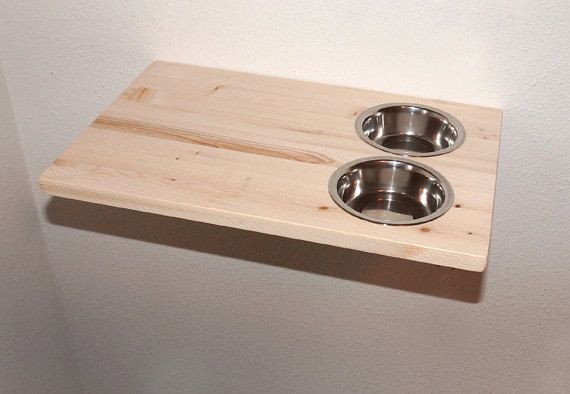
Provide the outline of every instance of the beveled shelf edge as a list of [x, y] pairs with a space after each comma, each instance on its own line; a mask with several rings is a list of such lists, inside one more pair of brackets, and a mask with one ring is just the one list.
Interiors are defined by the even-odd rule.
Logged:
[[[186, 204], [182, 207], [166, 206], [160, 201], [151, 200], [147, 201], [139, 196], [126, 195], [118, 196], [103, 193], [98, 190], [86, 190], [61, 182], [55, 182], [42, 175], [39, 179], [40, 190], [44, 193], [51, 196], [137, 211], [199, 222], [277, 236], [368, 253], [387, 258], [395, 258], [451, 268], [475, 272], [481, 272], [486, 269], [488, 262], [488, 255], [482, 256], [471, 254], [454, 252], [435, 248], [429, 250], [424, 247], [419, 248], [422, 253], [415, 254], [412, 260], [409, 255], [411, 245], [407, 243], [401, 243], [401, 252], [388, 253], [381, 253], [377, 249], [364, 247], [360, 244], [340, 245], [336, 240], [337, 234], [333, 234], [334, 242], [327, 242], [321, 237], [324, 232], [332, 230], [316, 229], [314, 237], [308, 237], [306, 232], [303, 237], [296, 237], [298, 225], [294, 223], [287, 234], [276, 230], [273, 222], [263, 218], [244, 215], [226, 210], [222, 216], [219, 211], [214, 214], [207, 214], [209, 208], [201, 207], [190, 207]], [[376, 239], [370, 240], [376, 244], [385, 243], [387, 248], [393, 248], [396, 242], [390, 240], [384, 241]], [[225, 215], [235, 216], [237, 220], [230, 220], [232, 224], [225, 220]], [[283, 225], [278, 228], [283, 230]]]

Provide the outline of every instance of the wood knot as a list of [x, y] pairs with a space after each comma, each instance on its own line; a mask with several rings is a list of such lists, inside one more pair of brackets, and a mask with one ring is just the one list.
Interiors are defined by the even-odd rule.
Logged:
[[319, 206], [318, 209], [322, 211], [326, 211], [329, 210], [329, 207], [325, 206]]
[[154, 95], [155, 91], [152, 89], [144, 87], [140, 87], [138, 88], [130, 89], [125, 92], [126, 96], [127, 99], [135, 101], [146, 101], [146, 100]]
[[421, 232], [426, 233], [430, 232], [432, 230], [428, 227], [421, 227], [420, 230]]
[[472, 232], [468, 232], [468, 235], [473, 235], [473, 233]]
[[461, 203], [460, 205], [459, 203], [455, 205], [455, 208], [461, 208]]

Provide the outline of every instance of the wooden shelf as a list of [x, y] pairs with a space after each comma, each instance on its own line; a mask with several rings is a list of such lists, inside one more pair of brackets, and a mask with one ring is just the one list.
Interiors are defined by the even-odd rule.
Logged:
[[[51, 195], [193, 220], [467, 270], [482, 271], [486, 265], [490, 238], [501, 121], [501, 110], [333, 86], [157, 61], [150, 65], [73, 143], [40, 177], [41, 190]], [[328, 177], [343, 163], [367, 156], [389, 155], [363, 142], [355, 133], [354, 122], [357, 115], [368, 107], [388, 102], [415, 102], [440, 108], [458, 118], [466, 128], [466, 142], [456, 151], [440, 156], [413, 159], [439, 171], [450, 181], [455, 191], [454, 208], [440, 218], [422, 225], [397, 227], [374, 224], [349, 215], [332, 201], [327, 190]]]

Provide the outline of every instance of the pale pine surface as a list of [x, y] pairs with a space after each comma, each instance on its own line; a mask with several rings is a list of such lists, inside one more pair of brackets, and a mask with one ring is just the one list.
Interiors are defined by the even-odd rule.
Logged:
[[[210, 223], [468, 270], [482, 271], [486, 266], [490, 237], [501, 120], [500, 110], [431, 100], [170, 63], [156, 62], [149, 66], [113, 104], [108, 107], [40, 177], [41, 190], [52, 195]], [[413, 159], [435, 168], [449, 180], [455, 191], [454, 207], [442, 217], [423, 225], [402, 227], [383, 226], [352, 217], [334, 204], [327, 192], [328, 179], [335, 168], [348, 161], [367, 156], [390, 155], [365, 144], [354, 132], [354, 120], [360, 112], [371, 106], [390, 102], [415, 102], [437, 107], [457, 117], [466, 128], [467, 139], [459, 149], [446, 155]]]

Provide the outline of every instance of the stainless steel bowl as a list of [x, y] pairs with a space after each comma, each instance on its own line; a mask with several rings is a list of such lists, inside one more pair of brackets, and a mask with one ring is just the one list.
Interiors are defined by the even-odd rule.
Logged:
[[343, 209], [352, 215], [373, 222], [391, 225], [414, 225], [434, 220], [447, 212], [452, 205], [454, 198], [453, 190], [449, 182], [439, 173], [431, 168], [408, 159], [385, 157], [369, 157], [350, 162], [337, 169], [329, 179], [329, 193], [334, 201]]
[[450, 152], [458, 148], [465, 141], [465, 130], [461, 123], [454, 117], [438, 109], [416, 104], [397, 103], [381, 105], [370, 108], [359, 115], [355, 125], [357, 133], [364, 141], [377, 148], [394, 154], [410, 156], [434, 156]]

